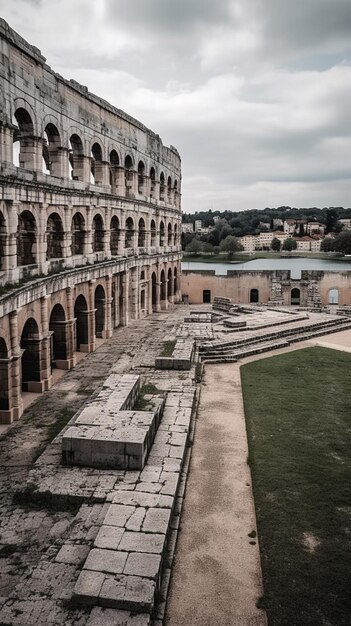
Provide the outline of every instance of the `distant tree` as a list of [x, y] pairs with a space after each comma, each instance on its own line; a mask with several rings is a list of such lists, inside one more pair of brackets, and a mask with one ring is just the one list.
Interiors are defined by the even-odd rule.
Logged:
[[287, 238], [283, 243], [282, 249], [285, 251], [291, 251], [296, 249], [297, 247], [297, 243], [295, 239], [291, 238]]
[[242, 250], [242, 247], [238, 239], [232, 235], [228, 235], [225, 239], [221, 241], [220, 248], [221, 251], [227, 253], [228, 258], [232, 258], [233, 254]]
[[334, 239], [330, 237], [325, 237], [321, 242], [321, 248], [320, 248], [322, 252], [330, 252], [334, 250]]
[[195, 236], [190, 243], [186, 246], [185, 251], [190, 254], [192, 254], [195, 256], [199, 254], [202, 250], [203, 245]]
[[207, 242], [205, 242], [204, 244], [203, 242], [202, 249], [204, 253], [214, 254], [214, 247], [211, 243]]
[[271, 249], [274, 251], [279, 252], [281, 249], [281, 242], [278, 238], [274, 237], [271, 243]]
[[338, 252], [340, 252], [344, 254], [351, 255], [351, 231], [344, 231], [337, 235], [337, 236], [334, 241], [334, 250]]
[[336, 209], [334, 208], [328, 208], [326, 212], [326, 231], [327, 233], [332, 232], [334, 231], [336, 224], [338, 220], [338, 214]]
[[300, 223], [299, 228], [299, 236], [302, 237], [303, 237], [305, 233], [304, 228], [304, 224], [302, 223]]

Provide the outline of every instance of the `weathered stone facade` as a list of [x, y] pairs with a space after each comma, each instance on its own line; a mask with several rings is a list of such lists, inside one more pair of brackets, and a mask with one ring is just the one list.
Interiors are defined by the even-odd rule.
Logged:
[[215, 274], [214, 270], [205, 271], [183, 270], [182, 281], [182, 291], [192, 305], [204, 302], [212, 302], [215, 295], [229, 298], [236, 303], [253, 303], [291, 305], [299, 305], [305, 307], [316, 307], [331, 305], [351, 306], [351, 272], [319, 271], [301, 271], [301, 278], [293, 278], [290, 270], [259, 271], [235, 270], [228, 271], [227, 276]]
[[10, 283], [16, 287], [0, 297], [0, 422], [10, 422], [19, 418], [23, 409], [21, 391], [42, 391], [50, 387], [53, 367], [68, 369], [74, 366], [77, 352], [89, 352], [95, 350], [96, 338], [110, 338], [113, 328], [157, 311], [180, 299], [180, 239], [181, 225], [180, 202], [181, 165], [177, 149], [163, 146], [161, 138], [136, 120], [102, 100], [74, 81], [65, 80], [51, 69], [38, 49], [28, 44], [0, 19], [1, 68], [0, 112], [0, 285], [7, 290]]

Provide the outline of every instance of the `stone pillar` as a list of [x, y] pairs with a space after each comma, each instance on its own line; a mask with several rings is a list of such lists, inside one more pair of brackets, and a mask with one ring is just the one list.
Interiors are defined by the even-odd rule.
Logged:
[[105, 285], [106, 287], [106, 296], [105, 301], [103, 306], [104, 310], [104, 330], [103, 335], [106, 339], [112, 337], [112, 301], [113, 303], [112, 296], [112, 280], [111, 276], [107, 276]]
[[152, 269], [150, 265], [147, 269], [147, 281], [146, 285], [147, 295], [147, 312], [150, 316], [151, 315], [153, 311], [152, 302]]
[[71, 287], [66, 287], [67, 318], [65, 329], [66, 351], [66, 362], [56, 366], [62, 369], [70, 369], [74, 367], [76, 363], [75, 350], [75, 324], [73, 298], [73, 291]]
[[4, 232], [1, 233], [3, 244], [3, 256], [1, 269], [5, 271], [17, 268], [17, 236], [18, 218], [17, 205], [14, 203], [6, 203], [8, 211], [5, 214], [5, 223]]
[[12, 164], [13, 162], [13, 136], [15, 127], [9, 124], [4, 124], [0, 122], [0, 162]]
[[40, 299], [41, 305], [41, 314], [42, 336], [40, 344], [40, 377], [42, 385], [41, 391], [49, 389], [52, 383], [51, 366], [51, 344], [50, 340], [51, 336], [49, 332], [48, 309], [47, 303], [49, 298], [45, 296]]
[[110, 185], [110, 169], [109, 162], [105, 161], [100, 162], [96, 160], [94, 164], [95, 170], [95, 185], [106, 186]]
[[90, 157], [83, 155], [73, 155], [73, 167], [74, 165], [73, 174], [73, 179], [78, 180], [86, 184], [90, 183], [91, 165], [91, 161]]
[[86, 212], [87, 216], [86, 218], [85, 229], [86, 227], [84, 239], [83, 255], [86, 256], [92, 254], [93, 250], [93, 237], [92, 224], [90, 207], [88, 205]]
[[11, 413], [11, 421], [15, 421], [19, 419], [23, 412], [23, 405], [21, 383], [21, 358], [20, 339], [18, 335], [18, 311], [14, 311], [9, 314], [10, 336], [10, 342], [12, 359], [11, 376], [11, 405], [10, 409]]
[[129, 273], [127, 269], [121, 276], [121, 281], [122, 297], [121, 299], [122, 309], [120, 309], [120, 317], [121, 325], [128, 326], [129, 320]]

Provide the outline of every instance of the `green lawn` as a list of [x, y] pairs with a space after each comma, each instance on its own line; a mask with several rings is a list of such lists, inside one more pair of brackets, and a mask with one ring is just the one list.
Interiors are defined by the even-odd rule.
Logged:
[[249, 443], [249, 462], [251, 467], [264, 581], [264, 596], [261, 604], [268, 612], [269, 626], [350, 626], [351, 619], [351, 354], [323, 348], [310, 348], [246, 364], [241, 369], [244, 401]]

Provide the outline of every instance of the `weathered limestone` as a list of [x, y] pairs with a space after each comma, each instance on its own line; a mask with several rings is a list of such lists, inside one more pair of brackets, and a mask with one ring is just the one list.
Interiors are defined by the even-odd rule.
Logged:
[[169, 357], [158, 356], [155, 360], [155, 365], [156, 369], [164, 369], [187, 370], [191, 368], [194, 350], [194, 340], [191, 338], [184, 339], [178, 338], [174, 347], [173, 354]]
[[83, 409], [76, 419], [74, 425], [67, 429], [62, 438], [62, 456], [64, 463], [71, 465], [132, 470], [142, 470], [156, 433], [162, 415], [164, 404], [164, 398], [149, 396], [148, 403], [151, 410], [132, 410], [138, 399], [140, 390], [140, 377], [131, 375], [110, 375], [104, 383], [103, 388], [95, 401]]

